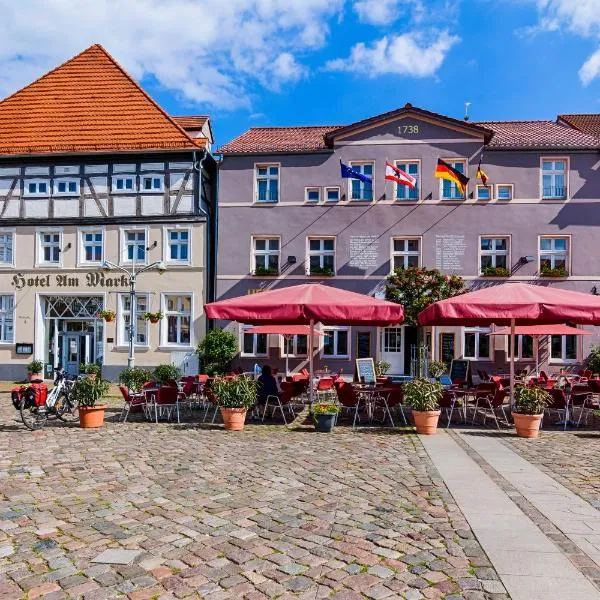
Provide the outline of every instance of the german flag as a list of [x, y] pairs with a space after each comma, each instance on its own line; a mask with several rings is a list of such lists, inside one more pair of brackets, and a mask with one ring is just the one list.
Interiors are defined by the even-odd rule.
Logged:
[[484, 170], [481, 167], [482, 158], [483, 152], [480, 158], [479, 163], [477, 169], [476, 175], [476, 179], [477, 179], [481, 180], [483, 185], [487, 186], [488, 177]]
[[455, 183], [459, 191], [463, 195], [465, 195], [466, 186], [469, 181], [468, 177], [454, 168], [443, 160], [438, 159], [436, 169], [434, 175], [437, 178], [448, 180]]

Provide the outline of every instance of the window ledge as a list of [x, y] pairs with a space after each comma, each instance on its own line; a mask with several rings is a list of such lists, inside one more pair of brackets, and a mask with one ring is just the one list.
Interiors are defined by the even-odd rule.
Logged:
[[162, 351], [185, 350], [195, 351], [195, 346], [187, 345], [180, 345], [175, 344], [171, 345], [161, 345], [157, 347], [157, 350]]

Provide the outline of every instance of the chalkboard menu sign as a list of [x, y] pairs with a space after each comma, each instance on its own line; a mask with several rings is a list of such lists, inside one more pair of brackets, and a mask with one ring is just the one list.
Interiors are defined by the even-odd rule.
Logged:
[[456, 359], [452, 361], [450, 371], [450, 377], [453, 383], [471, 383], [470, 361], [461, 359]]
[[455, 333], [440, 333], [440, 358], [442, 362], [448, 363], [452, 362], [454, 358], [455, 352]]
[[376, 381], [374, 362], [373, 358], [359, 358], [361, 359], [356, 359], [356, 363], [359, 382], [370, 383], [375, 383]]

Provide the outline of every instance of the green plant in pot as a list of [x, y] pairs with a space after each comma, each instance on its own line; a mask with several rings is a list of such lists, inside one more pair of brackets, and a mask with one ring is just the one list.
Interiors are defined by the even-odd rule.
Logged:
[[102, 310], [97, 313], [97, 317], [103, 319], [107, 322], [112, 322], [114, 321], [116, 316], [116, 312], [111, 310]]
[[221, 375], [225, 373], [228, 369], [231, 362], [238, 352], [238, 344], [237, 337], [231, 332], [218, 328], [208, 332], [197, 348], [197, 352], [202, 363], [203, 369], [205, 373]]
[[378, 360], [374, 362], [375, 375], [378, 377], [385, 377], [389, 371], [391, 367], [390, 363], [382, 360]]
[[181, 369], [173, 364], [161, 364], [156, 367], [153, 372], [153, 378], [157, 384], [162, 385], [167, 385], [170, 383], [179, 379], [181, 375]]
[[240, 431], [244, 429], [247, 410], [256, 403], [258, 390], [258, 382], [252, 379], [242, 376], [231, 379], [216, 378], [214, 381], [211, 389], [217, 400], [223, 420], [226, 429], [232, 431]]
[[338, 414], [340, 410], [339, 406], [335, 404], [321, 403], [313, 404], [312, 410], [315, 423], [315, 430], [318, 432], [332, 432], [336, 422]]
[[552, 399], [551, 395], [544, 389], [532, 386], [516, 386], [514, 396], [514, 405], [512, 414], [518, 436], [528, 438], [538, 438], [541, 421], [545, 408], [551, 403]]
[[94, 378], [86, 377], [77, 379], [73, 387], [72, 392], [73, 398], [78, 405], [80, 422], [81, 427], [86, 428], [94, 428], [101, 427], [104, 423], [104, 416], [107, 405], [100, 403], [108, 391], [110, 386], [109, 382], [100, 378]]
[[150, 370], [140, 367], [128, 367], [119, 373], [118, 382], [126, 386], [131, 393], [139, 393], [142, 391], [144, 383], [151, 381], [153, 376]]
[[431, 361], [428, 366], [428, 370], [429, 376], [437, 380], [445, 374], [447, 370], [447, 366], [445, 362], [441, 361]]
[[417, 433], [429, 435], [436, 434], [439, 417], [441, 412], [439, 408], [439, 402], [442, 398], [443, 388], [440, 383], [421, 378], [417, 378], [407, 382], [404, 386], [404, 400], [406, 404], [411, 407]]
[[44, 380], [44, 362], [40, 360], [34, 359], [27, 366], [27, 370], [30, 381], [39, 380]]
[[158, 311], [159, 312], [145, 312], [143, 316], [144, 319], [149, 321], [154, 324], [158, 323], [163, 317], [164, 316], [162, 312]]
[[91, 378], [96, 378], [100, 376], [101, 372], [101, 365], [94, 363], [82, 363], [79, 368], [80, 373], [86, 375]]

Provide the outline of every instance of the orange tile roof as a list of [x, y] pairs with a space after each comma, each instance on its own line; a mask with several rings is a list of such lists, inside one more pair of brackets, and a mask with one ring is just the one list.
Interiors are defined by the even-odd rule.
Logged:
[[201, 130], [204, 125], [209, 118], [208, 116], [200, 115], [196, 116], [172, 116], [173, 120], [181, 127], [186, 130], [192, 131]]
[[600, 137], [600, 114], [563, 114], [558, 116], [558, 120], [584, 133], [590, 134], [595, 136]]
[[194, 149], [204, 147], [205, 140], [191, 138], [122, 68], [102, 46], [96, 44], [56, 68], [29, 85], [0, 102], [0, 154], [86, 153], [93, 152]]

